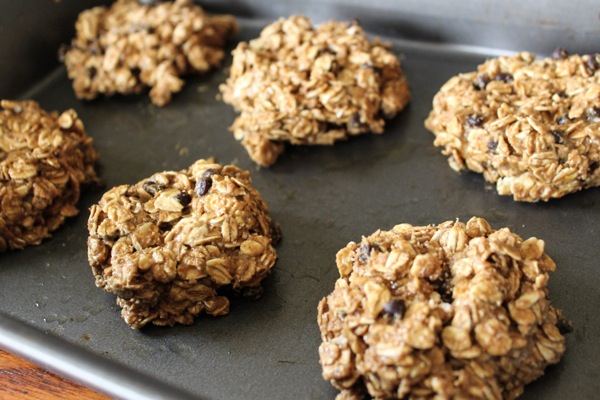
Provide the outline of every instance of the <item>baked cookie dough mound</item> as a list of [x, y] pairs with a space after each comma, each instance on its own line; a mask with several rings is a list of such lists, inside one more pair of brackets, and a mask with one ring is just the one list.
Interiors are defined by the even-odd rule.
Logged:
[[0, 100], [0, 252], [15, 249], [21, 249], [28, 245], [38, 244], [60, 226], [67, 217], [71, 217], [79, 213], [76, 207], [82, 185], [98, 182], [93, 166], [99, 157], [92, 145], [93, 139], [87, 136], [82, 122], [74, 110], [68, 110], [59, 115], [57, 112], [46, 112], [35, 101], [18, 101]]
[[514, 56], [491, 59], [479, 66], [476, 72], [461, 74], [450, 79], [433, 99], [433, 109], [424, 125], [436, 135], [434, 144], [443, 148], [442, 153], [449, 156], [449, 164], [456, 172], [466, 168], [482, 174], [487, 181], [495, 184], [500, 195], [512, 194], [515, 200], [532, 202], [560, 197], [575, 191], [600, 185], [600, 55], [569, 56], [563, 51], [557, 51], [553, 57], [536, 61], [532, 54], [522, 53]]
[[191, 324], [196, 316], [203, 312], [215, 316], [228, 314], [230, 301], [218, 289], [230, 288], [247, 296], [262, 294], [260, 283], [268, 274], [276, 262], [276, 252], [273, 246], [275, 238], [266, 203], [252, 185], [249, 173], [231, 165], [222, 166], [209, 160], [199, 160], [187, 170], [160, 172], [132, 186], [124, 185], [116, 187], [105, 193], [97, 205], [92, 206], [89, 219], [88, 258], [96, 279], [96, 285], [117, 295], [117, 303], [122, 309], [122, 318], [133, 328], [139, 328], [150, 322], [157, 325]]
[[76, 36], [63, 56], [76, 96], [81, 99], [93, 99], [100, 95], [137, 94], [149, 86], [151, 102], [159, 106], [167, 104], [174, 93], [179, 92], [184, 84], [183, 75], [204, 73], [220, 64], [224, 56], [223, 48], [227, 40], [237, 32], [238, 26], [233, 16], [210, 16], [190, 0], [177, 0], [173, 2], [118, 0], [110, 7], [96, 7], [81, 13], [76, 23]]
[[324, 378], [342, 391], [340, 399], [360, 398], [365, 391], [377, 399], [469, 398], [512, 399], [521, 394], [525, 385], [542, 375], [546, 365], [558, 363], [565, 350], [565, 342], [561, 332], [569, 327], [559, 311], [549, 304], [546, 284], [556, 264], [544, 253], [544, 241], [534, 238], [523, 240], [506, 228], [494, 231], [484, 219], [474, 217], [465, 224], [451, 221], [435, 226], [416, 227], [406, 224], [398, 225], [389, 231], [378, 231], [358, 243], [351, 242], [336, 255], [340, 275], [333, 292], [319, 303], [318, 320], [323, 342], [318, 349]]
[[252, 159], [261, 166], [272, 165], [284, 148], [284, 141], [296, 145], [331, 145], [336, 141], [367, 132], [383, 133], [386, 118], [391, 118], [404, 108], [410, 99], [408, 83], [398, 59], [389, 46], [377, 40], [370, 41], [357, 23], [349, 24], [332, 20], [315, 28], [307, 17], [293, 16], [287, 19], [281, 19], [266, 27], [257, 39], [240, 43], [233, 52], [233, 62], [228, 80], [220, 88], [224, 101], [232, 105], [241, 113], [231, 128], [237, 140], [241, 141]]

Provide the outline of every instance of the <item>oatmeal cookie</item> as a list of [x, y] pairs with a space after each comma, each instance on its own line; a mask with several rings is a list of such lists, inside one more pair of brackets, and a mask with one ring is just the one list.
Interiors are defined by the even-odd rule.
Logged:
[[329, 145], [352, 136], [368, 132], [383, 133], [386, 118], [391, 118], [404, 108], [411, 98], [408, 83], [397, 57], [390, 50], [390, 46], [376, 40], [370, 41], [357, 23], [348, 24], [336, 21], [327, 22], [315, 28], [307, 17], [293, 16], [288, 19], [281, 19], [266, 27], [257, 39], [240, 43], [233, 52], [233, 62], [228, 80], [220, 88], [224, 100], [241, 112], [231, 127], [236, 139], [241, 141], [254, 162], [262, 166], [272, 165], [284, 148], [284, 141], [296, 145]]
[[93, 147], [93, 139], [87, 136], [82, 122], [74, 110], [68, 110], [59, 115], [57, 112], [46, 112], [35, 101], [20, 101], [0, 100], [0, 252], [15, 249], [21, 249], [28, 245], [38, 244], [60, 226], [66, 218], [76, 215], [79, 211], [76, 207], [80, 194], [81, 186], [98, 182], [94, 168], [99, 155]]
[[525, 385], [542, 375], [546, 365], [557, 363], [565, 351], [564, 334], [571, 326], [548, 301], [547, 281], [556, 264], [544, 253], [544, 241], [534, 238], [523, 240], [507, 228], [494, 231], [484, 219], [474, 217], [466, 223], [450, 221], [434, 226], [397, 225], [390, 231], [379, 230], [359, 243], [351, 242], [336, 255], [340, 276], [333, 291], [318, 306], [318, 322], [323, 342], [318, 349], [324, 377], [341, 391], [340, 398], [359, 398], [365, 391], [377, 399], [468, 398], [513, 399], [522, 393]]
[[150, 100], [159, 107], [169, 103], [173, 94], [180, 91], [184, 84], [183, 75], [204, 73], [220, 64], [224, 56], [223, 48], [226, 41], [238, 31], [238, 24], [232, 16], [210, 16], [190, 0], [177, 0], [173, 2], [118, 0], [110, 7], [96, 7], [81, 13], [76, 23], [76, 36], [62, 55], [76, 95], [80, 99], [92, 99], [102, 94], [108, 96], [115, 94], [136, 94], [150, 86]]
[[536, 61], [534, 55], [527, 53], [491, 59], [479, 66], [476, 72], [465, 73], [452, 78], [443, 86], [433, 100], [433, 109], [424, 125], [436, 135], [434, 144], [443, 148], [442, 153], [449, 156], [449, 164], [456, 171], [468, 169], [482, 174], [487, 181], [495, 184], [500, 195], [512, 194], [515, 200], [532, 202], [560, 197], [575, 191], [600, 185], [600, 55], [569, 55], [563, 50], [558, 50], [549, 58]]
[[268, 214], [268, 206], [257, 191], [252, 187], [250, 174], [232, 165], [222, 166], [209, 160], [199, 160], [187, 170], [160, 172], [132, 186], [124, 185], [116, 187], [105, 193], [97, 205], [91, 207], [88, 225], [88, 258], [98, 286], [117, 295], [117, 303], [122, 309], [122, 318], [133, 328], [139, 328], [150, 322], [157, 325], [191, 324], [196, 316], [203, 312], [215, 316], [228, 314], [229, 302], [220, 289], [229, 288], [244, 295], [254, 296], [261, 293], [260, 282], [268, 275], [276, 260], [274, 245], [276, 230]]

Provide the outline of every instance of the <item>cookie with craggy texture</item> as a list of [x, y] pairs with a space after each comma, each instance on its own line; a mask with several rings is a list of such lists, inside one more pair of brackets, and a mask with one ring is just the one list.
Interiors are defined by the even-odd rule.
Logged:
[[322, 339], [319, 352], [324, 378], [341, 391], [338, 399], [363, 399], [367, 393], [377, 399], [469, 398], [488, 399], [513, 399], [522, 394], [525, 385], [541, 376], [548, 365], [558, 363], [565, 350], [564, 333], [570, 330], [570, 323], [549, 303], [547, 286], [550, 272], [554, 271], [556, 265], [544, 251], [544, 241], [536, 238], [522, 239], [507, 228], [495, 230], [482, 218], [473, 217], [466, 224], [452, 220], [435, 226], [398, 225], [387, 231], [379, 230], [357, 243], [351, 242], [337, 254], [337, 265], [340, 275], [333, 290], [318, 306], [318, 322]]
[[233, 61], [229, 78], [220, 88], [224, 100], [241, 112], [231, 127], [236, 139], [245, 147], [253, 161], [262, 166], [272, 166], [283, 151], [285, 142], [295, 145], [329, 145], [352, 136], [369, 132], [382, 134], [386, 120], [393, 117], [406, 106], [410, 99], [408, 82], [397, 56], [382, 41], [369, 39], [358, 24], [330, 21], [315, 27], [307, 17], [294, 16], [274, 22], [263, 29], [259, 38], [239, 44], [233, 52]]
[[98, 286], [117, 295], [117, 303], [122, 309], [122, 318], [133, 328], [139, 328], [149, 323], [157, 325], [191, 324], [196, 316], [203, 312], [215, 316], [228, 314], [230, 304], [226, 294], [238, 292], [246, 296], [256, 297], [262, 293], [260, 283], [269, 273], [276, 261], [275, 240], [277, 231], [268, 214], [268, 206], [252, 185], [250, 173], [231, 165], [222, 166], [210, 160], [198, 160], [188, 170], [160, 172], [133, 185], [117, 186], [104, 194], [98, 204], [92, 206], [88, 223], [88, 258]]
[[17, 249], [36, 244], [47, 238], [69, 217], [75, 216], [78, 212], [77, 205], [83, 185], [99, 183], [93, 166], [98, 159], [98, 154], [93, 146], [93, 139], [86, 134], [83, 123], [74, 110], [68, 110], [61, 113], [44, 111], [36, 101], [20, 101], [0, 100], [0, 252]]
[[76, 96], [81, 99], [93, 99], [101, 95], [110, 96], [116, 94], [137, 94], [149, 87], [151, 102], [162, 107], [170, 101], [173, 95], [181, 90], [184, 84], [183, 75], [204, 73], [220, 65], [224, 55], [223, 46], [238, 30], [237, 21], [230, 15], [209, 15], [191, 0], [177, 0], [172, 2], [125, 0], [118, 0], [109, 7], [100, 6], [85, 11], [80, 14], [76, 23], [76, 36], [64, 50], [63, 58]]
[[559, 48], [551, 58], [536, 60], [534, 55], [527, 53], [490, 59], [478, 67], [477, 71], [461, 74], [452, 78], [442, 87], [433, 100], [433, 109], [424, 124], [436, 136], [434, 144], [443, 148], [442, 153], [449, 156], [449, 164], [456, 171], [468, 169], [482, 174], [487, 181], [495, 183], [499, 195], [513, 195], [515, 200], [532, 202], [561, 197], [569, 193], [600, 185], [600, 55], [570, 55]]

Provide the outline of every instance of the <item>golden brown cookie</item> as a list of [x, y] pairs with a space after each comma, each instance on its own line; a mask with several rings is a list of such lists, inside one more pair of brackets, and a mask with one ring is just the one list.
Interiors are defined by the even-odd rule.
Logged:
[[558, 362], [565, 350], [564, 332], [569, 330], [569, 324], [549, 302], [547, 285], [550, 273], [556, 265], [544, 252], [544, 241], [534, 238], [524, 240], [506, 228], [494, 231], [484, 219], [474, 217], [465, 224], [451, 221], [435, 226], [396, 225], [390, 232], [379, 230], [359, 243], [352, 242], [337, 253], [337, 265], [340, 275], [333, 292], [319, 303], [318, 322], [323, 342], [318, 350], [324, 378], [341, 391], [340, 398], [360, 398], [366, 391], [376, 399], [456, 398], [514, 399], [522, 393], [525, 385], [541, 376], [546, 366]]
[[260, 282], [268, 275], [276, 260], [276, 252], [273, 246], [277, 237], [268, 213], [268, 206], [252, 185], [249, 173], [231, 165], [222, 166], [209, 160], [199, 160], [187, 170], [160, 172], [132, 186], [126, 185], [118, 186], [105, 193], [97, 205], [92, 206], [88, 224], [88, 258], [98, 286], [117, 295], [117, 303], [122, 309], [122, 317], [133, 328], [139, 328], [151, 322], [157, 325], [191, 324], [196, 316], [203, 312], [214, 316], [228, 314], [229, 301], [222, 290], [230, 288], [245, 295], [254, 296], [261, 293]]
[[74, 110], [68, 110], [59, 115], [57, 112], [46, 112], [35, 101], [20, 101], [0, 100], [0, 252], [12, 249], [20, 249], [28, 245], [38, 244], [60, 226], [67, 217], [72, 217], [78, 213], [77, 205], [82, 185], [98, 182], [94, 168], [99, 155], [93, 147], [93, 141], [85, 132], [83, 123]]
[[73, 88], [77, 97], [83, 99], [93, 99], [99, 95], [128, 94], [139, 93], [147, 87], [151, 87], [150, 98], [155, 105], [162, 106], [169, 102], [173, 94], [180, 91], [184, 84], [183, 75], [204, 73], [220, 64], [224, 56], [223, 48], [226, 41], [238, 31], [238, 25], [232, 16], [210, 16], [190, 0], [178, 0], [171, 2], [118, 0], [109, 7], [95, 7], [80, 14], [75, 26], [77, 33], [63, 56], [69, 77], [73, 80]]
[[482, 174], [487, 181], [495, 183], [499, 195], [513, 195], [515, 200], [534, 202], [540, 200], [544, 201], [583, 189], [600, 185], [600, 55], [569, 56], [564, 50], [554, 52], [554, 57], [536, 61], [532, 54], [522, 53], [514, 56], [491, 59], [478, 67], [477, 71], [461, 74], [452, 78], [440, 89], [433, 102], [433, 109], [425, 123], [426, 127], [436, 135], [434, 145], [444, 148], [442, 153], [449, 156], [449, 164], [456, 171], [468, 169]]
[[224, 100], [241, 112], [231, 128], [237, 140], [241, 141], [254, 162], [262, 166], [272, 165], [283, 150], [285, 141], [295, 145], [329, 145], [352, 136], [369, 132], [382, 134], [386, 118], [391, 118], [404, 108], [411, 98], [408, 83], [398, 59], [389, 46], [377, 40], [370, 41], [358, 24], [333, 21], [314, 27], [307, 17], [293, 16], [287, 19], [281, 19], [264, 28], [259, 38], [239, 44], [233, 52], [233, 62], [228, 80], [220, 88]]

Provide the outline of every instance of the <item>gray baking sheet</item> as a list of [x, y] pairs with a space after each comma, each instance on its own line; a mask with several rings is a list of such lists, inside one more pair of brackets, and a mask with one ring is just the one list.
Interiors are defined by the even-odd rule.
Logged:
[[[45, 109], [77, 109], [101, 155], [100, 175], [107, 188], [121, 184], [132, 184], [160, 170], [185, 168], [197, 159], [214, 156], [219, 163], [233, 163], [251, 171], [254, 183], [270, 206], [272, 217], [281, 225], [283, 239], [278, 248], [279, 259], [271, 276], [264, 282], [265, 294], [258, 302], [233, 298], [230, 315], [219, 317], [200, 316], [192, 326], [152, 327], [133, 332], [120, 318], [114, 296], [96, 288], [86, 257], [88, 207], [101, 197], [102, 191], [88, 192], [81, 197], [79, 216], [69, 220], [44, 244], [0, 255], [0, 313], [0, 345], [115, 397], [183, 398], [182, 390], [202, 399], [334, 399], [336, 391], [322, 379], [317, 350], [321, 339], [316, 322], [316, 304], [331, 291], [338, 275], [334, 256], [340, 248], [380, 228], [389, 229], [397, 223], [434, 224], [458, 218], [465, 222], [474, 215], [486, 218], [495, 229], [506, 226], [526, 239], [533, 236], [546, 240], [546, 250], [558, 266], [549, 283], [551, 301], [573, 321], [574, 332], [567, 336], [567, 352], [560, 364], [548, 368], [545, 376], [527, 387], [523, 399], [592, 398], [600, 393], [599, 372], [600, 302], [599, 189], [591, 189], [545, 203], [525, 204], [500, 195], [479, 175], [471, 173], [458, 174], [450, 169], [445, 158], [433, 145], [433, 135], [423, 127], [434, 94], [451, 75], [472, 70], [487, 57], [499, 54], [496, 50], [415, 42], [399, 37], [387, 38], [402, 61], [414, 95], [410, 106], [388, 124], [384, 135], [365, 135], [328, 147], [289, 147], [270, 170], [256, 167], [228, 130], [236, 115], [231, 107], [217, 100], [218, 85], [226, 79], [225, 68], [201, 77], [190, 78], [182, 92], [165, 108], [154, 107], [146, 96], [118, 97], [85, 102], [75, 99], [63, 67], [54, 71], [40, 84], [21, 95], [38, 100]], [[254, 17], [241, 19], [242, 30], [237, 40], [251, 40], [269, 20]]]

